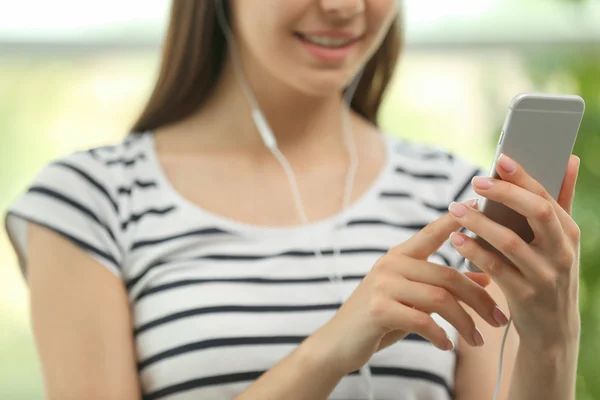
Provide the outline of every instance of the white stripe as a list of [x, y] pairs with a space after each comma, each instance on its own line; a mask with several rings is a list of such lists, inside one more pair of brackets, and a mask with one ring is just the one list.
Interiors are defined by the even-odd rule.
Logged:
[[[182, 200], [158, 174], [148, 134], [126, 146], [95, 150], [96, 159], [86, 152], [77, 153], [64, 159], [87, 173], [106, 189], [119, 208], [119, 215], [104, 194], [76, 173], [61, 167], [48, 167], [33, 184], [53, 189], [90, 209], [115, 234], [118, 243], [114, 243], [97, 223], [70, 206], [34, 193], [23, 196], [11, 209], [36, 218], [117, 257], [124, 250], [123, 279], [127, 282], [144, 274], [128, 292], [132, 301], [143, 292], [167, 284], [191, 279], [242, 278], [283, 279], [326, 278], [331, 271], [331, 256], [326, 256], [322, 265], [313, 255], [313, 243], [317, 241], [323, 251], [331, 249], [331, 219], [303, 228], [264, 229], [227, 220]], [[390, 139], [387, 145], [401, 148], [392, 152], [386, 171], [370, 194], [349, 209], [348, 221], [380, 221], [400, 225], [424, 225], [445, 213], [445, 208], [473, 172], [474, 167], [460, 159], [451, 160], [442, 149]], [[360, 281], [352, 280], [335, 287], [328, 283], [259, 284], [222, 282], [182, 286], [150, 294], [132, 304], [135, 328], [186, 310], [226, 306], [278, 306], [335, 304], [350, 296]], [[335, 309], [291, 312], [223, 312], [190, 316], [159, 325], [136, 335], [137, 361], [142, 362], [160, 353], [186, 344], [224, 338], [286, 336], [308, 336], [335, 316]], [[143, 388], [146, 393], [186, 381], [214, 375], [269, 369], [296, 347], [292, 344], [244, 345], [204, 349], [160, 360], [149, 365], [141, 374]], [[366, 275], [386, 250], [410, 238], [416, 230], [381, 224], [357, 224], [342, 229], [338, 236], [341, 249], [380, 249], [378, 253], [342, 254], [337, 262], [340, 275]], [[425, 341], [404, 340], [374, 355], [373, 366], [422, 370], [440, 376], [450, 385], [454, 384], [455, 353], [442, 351]], [[446, 399], [447, 394], [443, 386], [424, 380], [373, 375], [376, 398], [401, 398], [407, 400], [427, 398]], [[251, 381], [200, 388], [173, 395], [169, 399], [232, 398], [246, 388]], [[330, 398], [355, 398], [364, 393], [363, 382], [357, 375], [343, 379]], [[214, 260], [201, 258], [216, 255], [274, 255], [292, 251], [308, 252], [306, 257], [284, 256], [253, 260]], [[156, 240], [208, 228], [217, 228], [227, 232], [183, 237], [145, 246], [129, 251], [134, 243]], [[121, 223], [150, 209], [163, 209], [171, 206], [177, 208], [166, 215], [149, 214], [121, 231]], [[438, 251], [455, 265], [461, 257], [447, 240]], [[118, 165], [106, 166], [105, 162], [118, 159], [132, 159], [143, 153], [146, 157], [127, 168]], [[458, 332], [437, 314], [431, 315], [458, 344]], [[448, 175], [449, 179], [419, 179], [410, 174]], [[154, 188], [140, 188], [133, 185], [134, 180], [157, 183]], [[406, 193], [411, 197], [380, 196], [381, 192]], [[443, 264], [445, 260], [439, 255], [432, 255], [428, 261]], [[119, 187], [131, 189], [131, 194], [118, 194]], [[165, 264], [149, 269], [150, 264], [167, 260]], [[407, 174], [395, 172], [397, 167], [407, 170]], [[435, 154], [440, 157], [424, 159], [424, 155]], [[473, 194], [469, 187], [465, 196]]]

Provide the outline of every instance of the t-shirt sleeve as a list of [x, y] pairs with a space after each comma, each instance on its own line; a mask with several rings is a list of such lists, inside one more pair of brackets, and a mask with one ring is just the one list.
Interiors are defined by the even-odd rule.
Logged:
[[[476, 165], [462, 158], [452, 156], [449, 159], [449, 184], [448, 197], [446, 201], [449, 205], [452, 201], [463, 202], [470, 199], [482, 199], [474, 190], [471, 183], [472, 179], [476, 176], [486, 175], [486, 172]], [[466, 265], [465, 260], [452, 245], [449, 239], [444, 246], [447, 250], [448, 257], [452, 266], [462, 272], [468, 272]], [[460, 231], [470, 235], [471, 232], [463, 228]]]
[[25, 276], [28, 256], [27, 241], [27, 223], [31, 222], [45, 227], [57, 233], [83, 250], [114, 274], [121, 277], [121, 263], [123, 256], [120, 241], [119, 205], [115, 199], [113, 186], [105, 165], [98, 161], [88, 152], [79, 152], [50, 163], [36, 176], [27, 189], [9, 208], [5, 216], [5, 227], [11, 243], [18, 257], [20, 266]]

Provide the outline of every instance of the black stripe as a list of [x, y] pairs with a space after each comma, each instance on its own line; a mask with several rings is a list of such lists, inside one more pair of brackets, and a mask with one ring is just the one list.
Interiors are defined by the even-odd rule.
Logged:
[[141, 133], [135, 132], [134, 133], [130, 133], [123, 141], [122, 143], [125, 148], [129, 148], [132, 144], [140, 140], [144, 134], [145, 133]]
[[134, 330], [134, 334], [138, 335], [152, 328], [178, 320], [194, 316], [218, 313], [277, 313], [300, 312], [332, 310], [338, 309], [340, 305], [337, 302], [330, 304], [298, 305], [272, 306], [264, 306], [258, 305], [252, 306], [236, 305], [220, 306], [204, 307], [187, 310], [171, 314], [143, 324]]
[[[171, 263], [178, 262], [188, 262], [202, 260], [238, 261], [254, 261], [282, 257], [314, 257], [314, 251], [288, 251], [286, 252], [267, 255], [227, 254], [210, 254], [189, 259], [179, 260], [159, 260], [149, 265], [137, 276], [128, 280], [126, 284], [128, 290], [133, 286], [151, 270], [157, 267]], [[384, 254], [390, 249], [384, 248], [349, 248], [345, 249], [340, 249], [340, 255], [351, 254], [368, 254], [372, 253], [379, 254]], [[322, 251], [322, 256], [328, 256], [333, 255], [333, 249], [326, 249]]]
[[438, 251], [432, 254], [438, 256], [442, 259], [447, 266], [451, 266], [453, 265], [449, 259], [448, 257], [447, 257], [443, 254]]
[[347, 226], [362, 225], [380, 225], [387, 226], [395, 228], [413, 230], [420, 230], [424, 228], [427, 224], [426, 223], [410, 224], [402, 224], [394, 223], [386, 221], [374, 219], [367, 219], [363, 220], [351, 220], [347, 222]]
[[252, 345], [272, 345], [289, 344], [296, 345], [302, 342], [307, 336], [274, 336], [270, 337], [238, 337], [213, 339], [191, 343], [180, 346], [164, 351], [146, 359], [138, 364], [138, 371], [140, 372], [147, 367], [159, 361], [187, 353], [203, 350], [208, 348], [241, 346]]
[[420, 155], [420, 158], [424, 160], [428, 160], [441, 158], [449, 156], [446, 153], [442, 152], [434, 152], [432, 153], [424, 153]]
[[[210, 386], [252, 381], [256, 380], [267, 371], [249, 371], [240, 373], [226, 374], [199, 378], [172, 385], [143, 396], [144, 400], [154, 400], [162, 398], [178, 393], [199, 388]], [[370, 368], [373, 375], [378, 376], [392, 376], [425, 380], [432, 383], [443, 386], [446, 390], [450, 398], [454, 398], [453, 390], [443, 377], [427, 371], [395, 367], [387, 367], [371, 366]], [[359, 371], [354, 371], [349, 375], [358, 375]]]
[[415, 333], [409, 333], [403, 340], [414, 341], [429, 342], [427, 339]]
[[[278, 345], [282, 344], [291, 345], [298, 345], [306, 339], [306, 336], [269, 336], [265, 337], [237, 337], [212, 339], [190, 343], [172, 348], [150, 357], [138, 363], [138, 372], [157, 362], [184, 354], [212, 348], [254, 345]], [[430, 342], [420, 336], [415, 334], [410, 334], [402, 340], [413, 341]]]
[[[222, 278], [200, 279], [189, 279], [176, 281], [146, 289], [141, 292], [134, 298], [134, 303], [149, 295], [177, 288], [194, 285], [198, 285], [218, 283], [245, 284], [296, 284], [319, 283], [330, 283], [329, 277], [297, 278], [276, 279], [260, 278], [255, 278], [249, 277], [247, 278]], [[347, 281], [362, 280], [365, 275], [347, 275], [342, 277], [342, 280]]]
[[[237, 261], [252, 261], [261, 260], [279, 257], [314, 257], [314, 251], [289, 251], [281, 253], [269, 255], [248, 255], [214, 254], [210, 254], [189, 259], [177, 260], [159, 260], [149, 265], [137, 276], [128, 280], [126, 286], [129, 290], [136, 284], [150, 271], [155, 268], [175, 262], [189, 262], [202, 260]], [[367, 254], [371, 253], [384, 254], [390, 249], [376, 248], [352, 248], [350, 249], [340, 249], [340, 255], [347, 254]], [[447, 257], [439, 252], [435, 252], [434, 255], [438, 255], [448, 266], [452, 265]], [[322, 256], [328, 256], [333, 255], [333, 249], [326, 249], [322, 251]], [[199, 283], [204, 283], [222, 281], [227, 281], [218, 279], [202, 280], [200, 278]], [[179, 285], [175, 285], [175, 283], [164, 284], [166, 291], [170, 285], [180, 286], [185, 286], [186, 282]], [[253, 283], [245, 278], [240, 278], [237, 282], [244, 283]], [[190, 280], [188, 284], [194, 284], [196, 280]], [[146, 295], [139, 294], [141, 298]], [[265, 283], [265, 279], [259, 283]], [[328, 279], [326, 278], [317, 278], [320, 279]]]
[[105, 161], [105, 166], [110, 166], [114, 165], [121, 164], [126, 167], [129, 167], [133, 165], [139, 160], [143, 160], [147, 159], [144, 153], [140, 153], [133, 157], [134, 158], [126, 159], [121, 157], [116, 159]]
[[395, 192], [387, 191], [383, 191], [380, 193], [380, 197], [407, 198], [414, 198], [414, 197], [411, 193], [403, 192]]
[[422, 204], [426, 207], [434, 210], [441, 213], [445, 213], [448, 212], [448, 205], [440, 206], [431, 204], [423, 201]]
[[96, 247], [65, 232], [60, 229], [38, 220], [17, 212], [9, 211], [8, 213], [27, 221], [35, 223], [59, 234], [68, 240], [77, 245], [83, 249], [92, 253], [108, 261], [112, 264], [118, 269], [120, 269], [120, 265], [114, 257], [105, 251], [101, 250]]
[[165, 387], [165, 388], [152, 392], [143, 396], [143, 400], [154, 400], [166, 397], [178, 393], [198, 388], [209, 386], [251, 381], [257, 380], [265, 371], [254, 371], [250, 372], [247, 372], [212, 376], [190, 380], [177, 384]]
[[92, 148], [86, 151], [90, 154], [96, 159], [100, 161], [104, 161], [98, 154], [98, 152], [114, 152], [119, 149], [123, 147], [127, 149], [135, 142], [140, 139], [141, 135], [133, 133], [127, 136], [120, 144], [114, 145], [109, 145], [99, 146]]
[[438, 212], [448, 212], [448, 206], [446, 205], [440, 206], [431, 204], [420, 199], [414, 197], [412, 194], [404, 192], [396, 192], [384, 191], [380, 193], [380, 197], [385, 198], [410, 198], [414, 200], [419, 202], [426, 207], [434, 210]]
[[159, 238], [154, 239], [150, 239], [134, 242], [131, 248], [133, 250], [146, 246], [158, 244], [186, 237], [196, 236], [213, 235], [233, 235], [233, 233], [225, 231], [215, 227], [211, 228], [208, 228], [186, 232], [170, 236]]
[[117, 242], [115, 236], [108, 226], [101, 221], [91, 210], [75, 201], [53, 190], [39, 186], [32, 186], [28, 191], [28, 193], [36, 193], [44, 195], [67, 204], [83, 213], [85, 215], [92, 219], [102, 227], [116, 244]]
[[[239, 254], [235, 255], [227, 254], [214, 254], [202, 256], [195, 258], [197, 260], [205, 259], [216, 260], [243, 261], [250, 261], [281, 257], [314, 257], [314, 250], [308, 250], [304, 251], [296, 250], [294, 251], [288, 251], [276, 254], [268, 255], [249, 255]], [[376, 248], [350, 248], [346, 249], [341, 249], [339, 254], [353, 254], [376, 253], [380, 254], [388, 252], [388, 249]], [[333, 255], [333, 249], [326, 249], [321, 251], [322, 256], [328, 256]]]
[[121, 223], [121, 229], [124, 230], [127, 228], [130, 223], [137, 222], [142, 218], [147, 215], [164, 215], [172, 211], [177, 207], [174, 206], [170, 206], [163, 209], [148, 209], [141, 213], [137, 214], [132, 214], [129, 219]]
[[402, 167], [396, 167], [395, 169], [397, 173], [399, 173], [411, 176], [415, 178], [421, 179], [432, 180], [449, 180], [449, 176], [445, 174], [440, 174], [424, 172], [414, 172], [408, 171]]
[[99, 146], [92, 148], [89, 149], [88, 152], [94, 154], [92, 155], [96, 155], [96, 152], [99, 151], [107, 151], [112, 152], [116, 151], [117, 147], [118, 146], [112, 145], [106, 145], [102, 146]]
[[[157, 293], [187, 286], [191, 286], [207, 284], [216, 284], [220, 283], [241, 284], [295, 284], [322, 283], [330, 283], [329, 277], [294, 278], [265, 278], [247, 277], [245, 278], [216, 278], [190, 279], [180, 280], [148, 288], [142, 291], [134, 298], [134, 302], [140, 301], [144, 297]], [[348, 281], [362, 280], [365, 276], [363, 275], [344, 275], [341, 280]], [[438, 255], [448, 266], [452, 266], [449, 259], [439, 251], [433, 254]], [[130, 285], [137, 283], [138, 279]]]
[[120, 194], [126, 195], [130, 195], [134, 187], [145, 189], [146, 188], [152, 188], [157, 187], [157, 183], [153, 181], [150, 181], [144, 182], [136, 179], [132, 184], [131, 187], [119, 187], [117, 192]]
[[117, 150], [117, 146], [112, 145], [109, 145], [105, 146], [100, 146], [86, 150], [94, 159], [103, 163], [104, 163], [104, 159], [99, 155], [103, 152], [114, 152]]
[[459, 201], [464, 195], [468, 190], [471, 185], [471, 182], [474, 177], [483, 174], [483, 172], [481, 169], [477, 168], [464, 183], [460, 188], [453, 198], [453, 201]]
[[97, 150], [97, 148], [92, 148], [88, 150], [88, 152], [91, 156], [97, 160], [100, 160], [96, 152]]
[[385, 367], [371, 366], [371, 371], [373, 375], [382, 376], [394, 376], [406, 378], [411, 378], [425, 380], [429, 382], [443, 386], [445, 389], [450, 399], [454, 398], [453, 390], [443, 377], [428, 371], [395, 367]]
[[419, 157], [423, 160], [430, 160], [434, 159], [445, 158], [450, 161], [454, 160], [454, 156], [450, 153], [440, 151], [438, 152], [424, 153]]
[[73, 171], [82, 177], [95, 187], [106, 197], [113, 207], [113, 208], [118, 215], [119, 209], [117, 203], [114, 201], [106, 188], [96, 180], [90, 176], [90, 175], [73, 165], [69, 164], [65, 162], [55, 162], [54, 165], [60, 166], [69, 169]]

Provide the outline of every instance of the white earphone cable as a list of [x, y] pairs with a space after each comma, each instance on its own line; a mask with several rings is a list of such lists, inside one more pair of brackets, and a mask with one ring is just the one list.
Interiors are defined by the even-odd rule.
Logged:
[[[292, 168], [287, 159], [278, 148], [276, 139], [261, 111], [258, 102], [248, 84], [237, 53], [235, 40], [226, 18], [222, 0], [216, 0], [217, 4], [216, 9], [218, 21], [227, 40], [236, 77], [250, 105], [252, 112], [252, 116], [265, 144], [280, 163], [288, 179], [298, 215], [305, 226], [309, 224], [302, 202], [297, 182]], [[342, 304], [346, 300], [340, 287], [343, 280], [337, 269], [337, 263], [341, 250], [337, 244], [337, 230], [345, 227], [340, 222], [343, 218], [350, 204], [353, 184], [358, 166], [358, 159], [356, 146], [352, 133], [350, 121], [350, 104], [362, 74], [362, 69], [348, 89], [344, 97], [346, 105], [342, 110], [342, 120], [344, 137], [350, 160], [345, 185], [342, 204], [342, 211], [339, 215], [337, 224], [334, 224], [334, 231], [332, 235], [332, 243], [333, 261], [328, 278], [334, 287], [339, 289], [338, 295]], [[368, 399], [374, 400], [371, 371], [366, 363], [360, 370], [361, 375], [367, 387]], [[327, 267], [325, 260], [319, 245], [314, 242], [315, 257]]]
[[506, 327], [501, 346], [501, 352], [499, 358], [499, 365], [498, 370], [497, 381], [495, 391], [493, 396], [493, 400], [497, 400], [497, 395], [498, 397], [500, 387], [503, 362], [503, 356], [505, 347], [505, 343], [507, 338], [508, 332], [512, 322], [512, 317], [511, 317]]
[[[276, 139], [269, 126], [251, 89], [248, 84], [239, 58], [236, 49], [236, 44], [233, 33], [230, 28], [224, 12], [223, 0], [215, 0], [217, 17], [219, 23], [227, 40], [234, 68], [234, 72], [251, 108], [252, 116], [257, 128], [266, 146], [280, 163], [288, 179], [292, 193], [296, 210], [303, 225], [309, 224], [302, 202], [298, 185], [292, 168], [287, 159], [278, 148]], [[342, 305], [345, 300], [341, 286], [343, 279], [338, 270], [337, 264], [341, 251], [340, 246], [337, 246], [337, 233], [348, 224], [344, 219], [350, 204], [354, 181], [358, 167], [358, 158], [356, 145], [352, 132], [350, 121], [350, 113], [351, 101], [362, 75], [362, 68], [344, 94], [345, 105], [342, 109], [342, 126], [345, 142], [349, 156], [349, 165], [344, 190], [342, 205], [342, 212], [339, 214], [332, 233], [332, 266], [328, 277], [333, 286], [339, 290], [338, 294]], [[368, 400], [375, 400], [371, 371], [368, 362], [360, 370], [360, 374], [366, 385]], [[505, 342], [512, 319], [508, 323], [502, 342], [497, 383], [493, 400], [496, 400], [499, 391]], [[313, 242], [315, 256], [327, 269], [327, 265], [319, 245]], [[316, 239], [311, 235], [312, 241]]]
[[[283, 167], [289, 182], [298, 216], [303, 224], [310, 224], [305, 213], [296, 179], [291, 166], [286, 158], [276, 145], [276, 141], [252, 91], [249, 87], [236, 50], [236, 42], [225, 15], [222, 0], [216, 0], [218, 4], [216, 8], [218, 20], [228, 41], [235, 74], [240, 85], [251, 106], [253, 118], [266, 145]], [[343, 123], [346, 143], [350, 156], [350, 165], [346, 180], [346, 184], [344, 194], [343, 207], [344, 211], [349, 204], [353, 181], [357, 169], [358, 159], [349, 121], [349, 110], [344, 109]], [[350, 86], [345, 97], [351, 99], [357, 86], [360, 74]], [[315, 246], [315, 255], [323, 261], [323, 255], [319, 246]], [[341, 280], [335, 272], [329, 279], [333, 284]], [[334, 257], [339, 254], [339, 249], [334, 249]]]
[[258, 103], [253, 93], [248, 84], [243, 70], [241, 61], [236, 51], [237, 45], [233, 34], [227, 21], [227, 18], [225, 14], [223, 0], [216, 0], [216, 11], [218, 22], [225, 35], [233, 65], [239, 83], [252, 109], [259, 109]]

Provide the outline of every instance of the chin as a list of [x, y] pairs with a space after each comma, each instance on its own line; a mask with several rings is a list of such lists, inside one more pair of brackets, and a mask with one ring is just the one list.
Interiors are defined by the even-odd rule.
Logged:
[[299, 74], [290, 79], [290, 74], [287, 78], [288, 82], [301, 92], [312, 97], [326, 97], [339, 94], [349, 85], [354, 74], [345, 70], [329, 71], [311, 71], [307, 73]]

